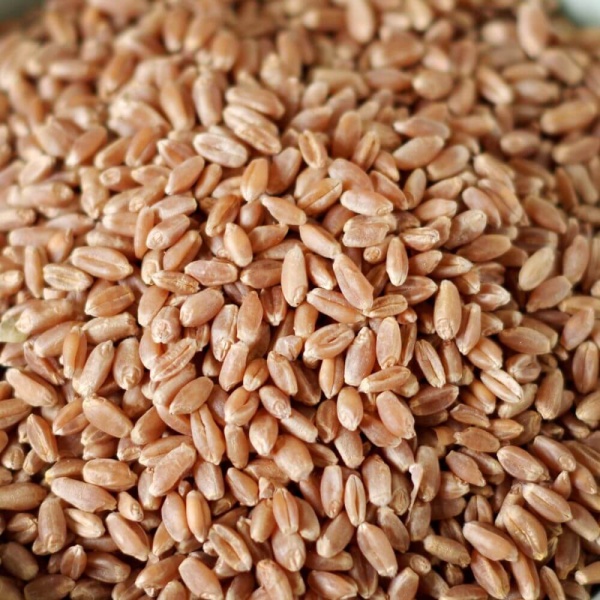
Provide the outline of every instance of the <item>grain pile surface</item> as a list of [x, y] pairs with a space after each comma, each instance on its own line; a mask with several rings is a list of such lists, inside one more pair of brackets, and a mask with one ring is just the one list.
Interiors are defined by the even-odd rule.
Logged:
[[0, 598], [4, 600], [135, 600], [430, 599], [586, 600], [600, 577], [600, 389], [599, 383], [600, 309], [600, 31], [577, 31], [536, 0], [218, 0], [49, 0], [42, 13], [0, 38]]

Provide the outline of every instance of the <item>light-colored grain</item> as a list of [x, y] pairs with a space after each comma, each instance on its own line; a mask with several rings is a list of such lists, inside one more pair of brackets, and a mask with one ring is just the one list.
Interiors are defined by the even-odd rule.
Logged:
[[463, 528], [463, 534], [466, 540], [483, 556], [493, 561], [500, 561], [505, 560], [511, 562], [515, 561], [518, 556], [518, 550], [512, 541], [502, 532], [491, 525], [482, 522], [472, 521], [465, 524]]
[[200, 597], [209, 600], [216, 600], [224, 597], [221, 586], [215, 573], [201, 561], [191, 556], [181, 562], [178, 567], [179, 572], [188, 589]]
[[102, 488], [97, 486], [65, 477], [60, 477], [53, 480], [51, 487], [53, 493], [71, 505], [83, 511], [90, 512], [94, 512], [104, 510], [110, 510], [116, 508], [116, 501], [111, 495]]
[[533, 483], [524, 485], [523, 490], [523, 497], [530, 507], [541, 516], [550, 521], [556, 523], [561, 523], [572, 519], [572, 511], [567, 501], [561, 495], [546, 487]]
[[476, 551], [472, 555], [471, 567], [476, 581], [489, 594], [494, 598], [499, 600], [507, 595], [509, 591], [509, 580], [508, 575], [501, 563], [487, 559]]
[[439, 153], [444, 145], [444, 140], [438, 136], [425, 136], [411, 140], [399, 148], [394, 153], [394, 157], [396, 161], [396, 165], [403, 170], [413, 170], [418, 168], [427, 166]]
[[382, 576], [393, 577], [396, 573], [398, 568], [397, 561], [392, 548], [387, 538], [381, 529], [373, 525], [366, 523], [362, 523], [357, 529], [357, 541], [360, 549], [374, 569]]
[[276, 596], [286, 600], [291, 600], [293, 596], [292, 586], [284, 570], [273, 560], [263, 559], [257, 565], [257, 579], [261, 586], [266, 590], [268, 594]]
[[537, 567], [532, 559], [520, 553], [517, 561], [511, 563], [511, 570], [518, 589], [523, 598], [535, 598], [540, 596], [541, 588]]
[[538, 482], [547, 479], [549, 475], [546, 467], [524, 449], [513, 446], [505, 446], [498, 451], [498, 458], [504, 469], [514, 477], [526, 481]]
[[504, 508], [502, 512], [502, 521], [512, 539], [522, 552], [534, 560], [541, 560], [546, 556], [548, 549], [548, 542], [546, 532], [542, 524], [536, 517], [520, 506], [515, 504]]

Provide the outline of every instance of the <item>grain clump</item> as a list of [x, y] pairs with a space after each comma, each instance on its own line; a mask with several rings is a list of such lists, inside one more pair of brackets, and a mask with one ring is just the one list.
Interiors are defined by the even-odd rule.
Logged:
[[0, 598], [33, 600], [158, 598], [162, 600], [296, 598], [585, 599], [600, 580], [600, 350], [600, 142], [600, 35], [565, 24], [545, 0], [310, 0], [118, 0], [47, 0], [41, 13], [3, 33], [0, 42]]

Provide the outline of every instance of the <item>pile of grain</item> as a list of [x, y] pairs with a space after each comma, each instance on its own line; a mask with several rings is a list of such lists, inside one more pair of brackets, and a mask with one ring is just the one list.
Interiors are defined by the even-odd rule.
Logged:
[[599, 347], [600, 343], [600, 31], [576, 31], [532, 0], [49, 0], [42, 14], [0, 40], [0, 365], [0, 596], [3, 600], [206, 599], [263, 600], [365, 598], [583, 600], [600, 577], [600, 431]]

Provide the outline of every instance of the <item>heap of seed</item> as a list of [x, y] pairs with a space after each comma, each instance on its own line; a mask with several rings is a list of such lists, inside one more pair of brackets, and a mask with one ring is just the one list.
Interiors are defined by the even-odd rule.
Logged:
[[0, 40], [0, 359], [0, 594], [1, 600], [177, 600], [460, 599], [585, 600], [600, 577], [600, 360], [600, 31], [577, 31], [532, 0], [49, 0], [42, 14]]

